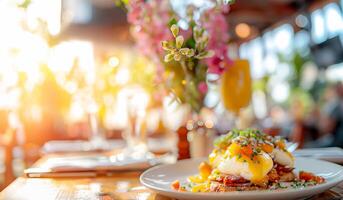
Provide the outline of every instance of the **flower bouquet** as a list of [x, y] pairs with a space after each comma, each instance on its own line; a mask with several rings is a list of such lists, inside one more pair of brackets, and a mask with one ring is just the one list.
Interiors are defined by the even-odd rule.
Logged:
[[131, 32], [136, 42], [137, 47], [149, 58], [156, 64], [158, 76], [156, 80], [156, 85], [163, 85], [166, 90], [173, 94], [174, 99], [181, 103], [189, 104], [194, 112], [199, 112], [204, 105], [204, 98], [207, 94], [209, 81], [207, 79], [207, 74], [213, 74], [220, 75], [232, 63], [228, 56], [228, 28], [225, 15], [228, 11], [230, 5], [219, 1], [211, 0], [206, 7], [197, 7], [188, 4], [186, 14], [183, 18], [181, 14], [176, 12], [168, 0], [129, 0], [126, 5], [128, 12], [128, 20], [131, 25]]

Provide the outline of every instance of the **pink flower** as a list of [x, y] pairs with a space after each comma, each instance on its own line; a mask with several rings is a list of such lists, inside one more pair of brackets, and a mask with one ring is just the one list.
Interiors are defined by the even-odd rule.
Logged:
[[230, 10], [230, 5], [228, 4], [223, 4], [225, 5], [221, 5], [222, 13], [224, 14], [228, 14]]
[[198, 90], [199, 90], [202, 95], [203, 93], [203, 95], [207, 93], [208, 89], [208, 88], [207, 84], [203, 81], [199, 83], [198, 86]]
[[160, 43], [164, 40], [170, 40], [172, 37], [167, 25], [171, 17], [170, 10], [171, 9], [168, 1], [162, 0], [149, 1], [139, 0], [131, 0], [128, 9], [128, 21], [132, 26], [132, 35], [135, 39], [137, 48], [145, 55], [154, 61], [158, 61], [157, 64], [160, 64], [160, 59], [156, 59], [156, 57], [163, 57], [164, 53]]
[[218, 75], [222, 74], [225, 69], [232, 63], [232, 60], [228, 57], [227, 46], [224, 44], [222, 44], [220, 45], [214, 49], [211, 49], [215, 51], [215, 55], [212, 57], [205, 60], [205, 61], [208, 66], [208, 73], [218, 74]]
[[209, 34], [209, 40], [208, 44], [207, 49], [212, 50], [216, 53], [214, 56], [205, 60], [205, 61], [208, 66], [208, 73], [212, 73], [220, 75], [232, 62], [228, 55], [227, 43], [229, 38], [228, 27], [224, 13], [228, 11], [228, 7], [224, 5], [221, 9], [213, 8], [208, 10], [202, 15], [201, 20], [202, 24]]
[[141, 18], [144, 7], [144, 0], [133, 0], [129, 1], [128, 9], [128, 13], [127, 18], [128, 18], [128, 22], [132, 24], [137, 24]]
[[208, 31], [209, 35], [209, 41], [208, 46], [211, 48], [215, 47], [219, 44], [228, 42], [229, 37], [228, 30], [228, 26], [226, 21], [226, 17], [223, 15], [221, 11], [216, 9], [217, 8], [213, 8], [206, 11], [201, 18], [201, 21], [205, 29]]

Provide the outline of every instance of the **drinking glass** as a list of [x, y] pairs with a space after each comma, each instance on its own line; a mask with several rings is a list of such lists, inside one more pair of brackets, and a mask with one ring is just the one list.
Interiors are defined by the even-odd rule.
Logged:
[[236, 126], [240, 126], [237, 123], [239, 120], [239, 114], [241, 109], [249, 105], [251, 98], [251, 79], [249, 63], [247, 60], [240, 59], [234, 61], [233, 65], [229, 66], [229, 67], [223, 74], [221, 78], [221, 86], [220, 90], [223, 106], [229, 111], [233, 112], [237, 117]]
[[[86, 114], [86, 119], [89, 126], [90, 135], [89, 136], [89, 140], [90, 148], [93, 150], [104, 150], [108, 149], [108, 145], [109, 145], [104, 134], [103, 133], [99, 128], [98, 111], [98, 105], [95, 100], [94, 98], [94, 94], [93, 89], [91, 85], [87, 85], [86, 87], [80, 88], [73, 93], [72, 99], [73, 103], [77, 104], [81, 107], [84, 112], [85, 116]], [[86, 152], [88, 150], [89, 150], [87, 146]]]
[[88, 122], [90, 126], [90, 132], [91, 132], [90, 136], [89, 141], [93, 149], [107, 149], [108, 144], [109, 145], [104, 134], [99, 128], [99, 122], [97, 112], [98, 114], [98, 106], [93, 98], [90, 98], [89, 101], [87, 101], [86, 111], [88, 119]]
[[126, 108], [126, 113], [123, 113], [123, 117], [127, 117], [128, 121], [127, 128], [123, 133], [123, 138], [126, 142], [126, 146], [123, 151], [119, 154], [112, 157], [113, 160], [120, 161], [125, 161], [146, 160], [152, 158], [153, 154], [149, 152], [147, 145], [146, 136], [146, 110], [148, 105], [149, 99], [149, 95], [141, 88], [137, 86], [125, 88], [119, 92], [118, 97], [118, 101], [121, 101]]

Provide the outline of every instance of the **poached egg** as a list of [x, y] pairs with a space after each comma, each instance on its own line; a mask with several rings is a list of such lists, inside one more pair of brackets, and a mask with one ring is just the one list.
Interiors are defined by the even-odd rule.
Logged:
[[294, 158], [287, 150], [283, 150], [278, 148], [275, 148], [272, 153], [275, 162], [284, 166], [290, 167], [293, 168], [294, 166]]
[[255, 184], [260, 185], [265, 183], [268, 179], [267, 175], [273, 167], [273, 160], [269, 154], [263, 151], [256, 155], [255, 156], [247, 155], [247, 153], [244, 153], [244, 147], [236, 143], [232, 143], [228, 148], [221, 160], [221, 161], [218, 165], [218, 169], [221, 173], [234, 175], [242, 177], [250, 181]]

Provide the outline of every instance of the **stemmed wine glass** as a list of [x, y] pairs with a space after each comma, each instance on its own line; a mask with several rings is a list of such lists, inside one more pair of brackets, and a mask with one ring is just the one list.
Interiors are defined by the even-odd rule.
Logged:
[[96, 102], [93, 97], [93, 95], [89, 95], [87, 99], [86, 100], [87, 105], [86, 107], [86, 111], [88, 119], [88, 122], [90, 126], [90, 129], [91, 133], [89, 141], [92, 147], [96, 149], [108, 149], [106, 148], [108, 144], [105, 136], [99, 128], [99, 121], [97, 115], [98, 110], [98, 106]]
[[141, 87], [137, 86], [130, 86], [121, 90], [118, 95], [119, 101], [120, 99], [124, 102], [126, 109], [126, 116], [128, 120], [128, 124], [127, 128], [123, 133], [123, 138], [126, 142], [126, 146], [122, 152], [111, 157], [111, 161], [116, 161], [127, 162], [127, 163], [139, 161], [146, 161], [154, 157], [152, 153], [150, 153], [147, 146], [146, 135], [145, 119], [146, 115], [146, 111], [148, 104], [149, 100], [149, 96]]

